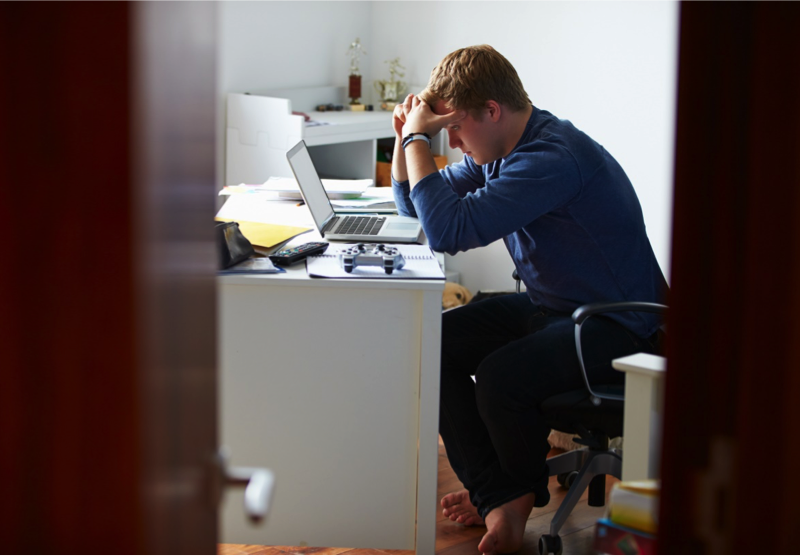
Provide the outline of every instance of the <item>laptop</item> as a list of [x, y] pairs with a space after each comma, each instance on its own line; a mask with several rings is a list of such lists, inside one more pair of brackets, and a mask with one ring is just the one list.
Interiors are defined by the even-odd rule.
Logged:
[[385, 215], [337, 214], [332, 205], [319, 177], [304, 141], [301, 141], [287, 152], [287, 158], [297, 181], [303, 198], [311, 213], [318, 230], [325, 240], [378, 243], [382, 242], [405, 243], [415, 243], [419, 241], [422, 228], [417, 218]]

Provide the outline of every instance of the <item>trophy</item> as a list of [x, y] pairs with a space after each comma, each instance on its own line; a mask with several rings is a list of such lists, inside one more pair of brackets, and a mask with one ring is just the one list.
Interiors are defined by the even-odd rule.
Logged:
[[356, 38], [349, 48], [347, 52], [351, 59], [350, 68], [348, 94], [351, 100], [350, 105], [350, 110], [362, 110], [365, 108], [359, 102], [361, 95], [361, 76], [358, 65], [359, 61], [359, 57], [363, 54], [367, 54], [360, 42], [360, 38]]
[[402, 81], [397, 80], [395, 76], [404, 77], [404, 73], [400, 73], [399, 69], [406, 69], [399, 63], [400, 57], [383, 62], [389, 64], [390, 80], [375, 81], [375, 87], [382, 101], [380, 109], [389, 111], [393, 110], [396, 105], [399, 98], [403, 93], [406, 87], [406, 83]]

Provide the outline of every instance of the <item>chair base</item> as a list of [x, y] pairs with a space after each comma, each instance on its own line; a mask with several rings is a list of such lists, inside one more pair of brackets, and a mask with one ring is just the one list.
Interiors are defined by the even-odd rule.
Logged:
[[601, 486], [602, 492], [599, 497], [601, 503], [597, 503], [597, 492], [594, 497], [592, 491], [597, 489], [590, 489], [590, 505], [604, 505], [605, 495], [605, 475], [610, 475], [621, 480], [622, 464], [621, 451], [616, 449], [600, 450], [588, 450], [576, 450], [559, 455], [547, 460], [550, 477], [577, 470], [578, 474], [551, 522], [550, 531], [550, 536], [558, 538], [559, 531], [584, 492], [596, 478], [602, 478], [602, 484], [598, 482], [593, 483]]

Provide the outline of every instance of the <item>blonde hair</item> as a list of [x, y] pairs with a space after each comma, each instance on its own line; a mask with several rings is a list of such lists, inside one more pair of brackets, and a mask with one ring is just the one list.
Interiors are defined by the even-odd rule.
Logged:
[[476, 116], [484, 109], [487, 101], [493, 100], [515, 112], [522, 111], [532, 104], [524, 89], [516, 71], [509, 61], [492, 47], [488, 45], [478, 45], [460, 49], [448, 54], [433, 70], [426, 88], [419, 96], [431, 106], [442, 99], [451, 110], [468, 110]]

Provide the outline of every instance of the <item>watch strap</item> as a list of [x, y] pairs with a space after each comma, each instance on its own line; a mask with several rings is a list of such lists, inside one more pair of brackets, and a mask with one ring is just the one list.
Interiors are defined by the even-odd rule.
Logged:
[[402, 144], [403, 150], [413, 141], [418, 140], [422, 140], [426, 142], [430, 148], [431, 146], [431, 140], [430, 136], [426, 133], [422, 132], [423, 133], [411, 133], [403, 139]]

